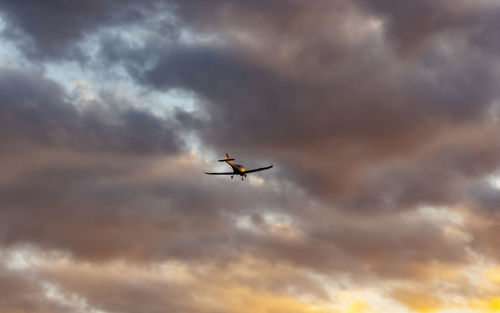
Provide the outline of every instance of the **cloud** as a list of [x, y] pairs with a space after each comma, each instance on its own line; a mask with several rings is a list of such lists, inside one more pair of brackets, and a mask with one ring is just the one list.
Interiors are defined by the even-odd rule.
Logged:
[[13, 311], [24, 312], [67, 312], [67, 307], [59, 303], [48, 298], [47, 297], [42, 285], [38, 283], [33, 274], [7, 268], [3, 262], [0, 266], [0, 310], [7, 312]]
[[[56, 1], [17, 4], [0, 2], [5, 27], [2, 40], [15, 43], [28, 64], [23, 68], [0, 66], [0, 249], [11, 251], [27, 245], [40, 252], [59, 251], [63, 256], [44, 255], [45, 262], [19, 269], [0, 266], [0, 276], [17, 290], [28, 289], [26, 297], [10, 294], [0, 302], [0, 309], [30, 312], [68, 311], [67, 301], [85, 304], [83, 310], [138, 312], [250, 312], [376, 310], [381, 307], [396, 312], [482, 306], [496, 290], [491, 281], [475, 278], [479, 272], [498, 266], [498, 192], [487, 180], [499, 168], [498, 121], [498, 74], [495, 32], [499, 8], [491, 1], [421, 1], [417, 3], [350, 1], [214, 1], [187, 1], [99, 1], [92, 4], [63, 4]], [[216, 166], [213, 159], [226, 151], [250, 168], [275, 161], [274, 169], [258, 174], [254, 184], [221, 177], [203, 176], [203, 171]], [[193, 99], [192, 108], [160, 115], [153, 104], [141, 104], [112, 87], [123, 83], [146, 95], [179, 91]], [[89, 74], [84, 80], [97, 87], [104, 76], [110, 80], [90, 97], [78, 97], [62, 87], [66, 82], [50, 74], [53, 65], [64, 71], [74, 66]], [[170, 106], [168, 96], [157, 100], [158, 104]]]
[[55, 0], [41, 4], [35, 1], [31, 1], [21, 5], [7, 1], [2, 1], [0, 5], [2, 9], [4, 18], [13, 26], [4, 31], [8, 37], [13, 38], [24, 48], [25, 53], [29, 56], [40, 59], [59, 59], [84, 58], [85, 54], [77, 45], [86, 35], [104, 26], [128, 23], [144, 18], [147, 5], [143, 6], [143, 10], [131, 1], [119, 2], [100, 1], [93, 3], [70, 4]]
[[[132, 47], [123, 41], [104, 42], [100, 52], [111, 62], [122, 62], [132, 76], [143, 85], [160, 90], [181, 89], [192, 92], [199, 97], [202, 108], [210, 118], [193, 126], [203, 142], [223, 151], [239, 151], [253, 157], [253, 151], [262, 151], [280, 160], [287, 170], [286, 178], [296, 180], [318, 195], [338, 197], [352, 194], [363, 197], [360, 187], [366, 184], [372, 170], [389, 165], [395, 159], [407, 158], [409, 166], [427, 156], [427, 147], [444, 136], [463, 133], [464, 126], [487, 121], [496, 97], [497, 72], [488, 58], [483, 58], [476, 45], [467, 45], [467, 32], [446, 32], [439, 27], [431, 29], [433, 36], [425, 45], [419, 43], [418, 55], [410, 59], [401, 56], [388, 44], [383, 21], [378, 24], [376, 17], [363, 9], [347, 5], [341, 6], [347, 13], [337, 19], [331, 19], [339, 6], [320, 4], [302, 12], [295, 12], [295, 3], [290, 9], [301, 23], [296, 29], [292, 23], [279, 24], [283, 16], [278, 12], [265, 13], [276, 15], [272, 23], [257, 23], [251, 18], [254, 7], [245, 10], [235, 9], [236, 4], [223, 2], [220, 6], [226, 8], [224, 18], [216, 21], [210, 13], [219, 16], [216, 4], [201, 21], [215, 28], [205, 28], [181, 19], [187, 29], [191, 27], [206, 33], [213, 32], [222, 39], [200, 43], [187, 43], [172, 41], [149, 41], [146, 47]], [[177, 4], [177, 10], [189, 17], [190, 5]], [[433, 10], [434, 4], [416, 5], [424, 11]], [[451, 10], [447, 5], [439, 4], [440, 11]], [[400, 5], [393, 7], [388, 2], [384, 8], [399, 9]], [[325, 29], [337, 29], [333, 36]], [[416, 178], [412, 172], [412, 179], [424, 181], [425, 177]], [[281, 36], [283, 26], [287, 36]], [[431, 194], [429, 199], [419, 200], [433, 202]], [[311, 30], [305, 37], [304, 30]], [[261, 38], [260, 33], [270, 34]]]
[[147, 112], [134, 109], [117, 103], [121, 99], [107, 99], [107, 103], [93, 103], [86, 109], [79, 111], [74, 103], [68, 102], [68, 96], [58, 84], [44, 77], [39, 73], [5, 68], [1, 68], [0, 76], [3, 104], [0, 109], [2, 113], [2, 139], [6, 142], [13, 144], [24, 142], [35, 145], [67, 148], [79, 150], [105, 150], [117, 152], [142, 154], [159, 153], [175, 153], [182, 147], [182, 143], [176, 133], [174, 121], [160, 119]]

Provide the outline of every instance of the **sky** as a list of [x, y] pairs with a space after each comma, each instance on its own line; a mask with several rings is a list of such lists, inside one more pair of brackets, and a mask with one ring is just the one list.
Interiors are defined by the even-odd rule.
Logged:
[[[500, 313], [500, 67], [500, 3], [496, 0], [251, 0], [170, 0], [0, 1], [0, 313], [283, 313], [427, 313]], [[275, 163], [271, 170], [248, 175], [246, 180], [204, 175], [204, 171], [228, 171], [228, 165], [216, 163], [227, 153], [249, 169]]]

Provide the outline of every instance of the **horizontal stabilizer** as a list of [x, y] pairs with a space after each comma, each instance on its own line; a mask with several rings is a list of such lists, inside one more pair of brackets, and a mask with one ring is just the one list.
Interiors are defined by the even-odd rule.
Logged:
[[217, 161], [219, 162], [232, 161], [236, 159], [232, 158], [227, 158], [229, 159], [223, 159]]

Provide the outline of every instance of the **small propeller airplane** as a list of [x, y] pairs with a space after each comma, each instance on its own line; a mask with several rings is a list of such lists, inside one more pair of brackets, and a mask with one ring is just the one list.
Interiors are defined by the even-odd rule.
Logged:
[[265, 170], [272, 168], [275, 164], [273, 162], [272, 165], [265, 167], [248, 170], [246, 170], [243, 166], [243, 165], [238, 164], [234, 164], [230, 161], [234, 161], [235, 159], [229, 157], [228, 153], [226, 153], [226, 158], [224, 159], [218, 160], [218, 162], [225, 162], [231, 166], [233, 170], [233, 172], [204, 172], [205, 174], [212, 175], [231, 175], [231, 179], [233, 179], [234, 175], [240, 175], [243, 182], [244, 178], [248, 175], [246, 174]]

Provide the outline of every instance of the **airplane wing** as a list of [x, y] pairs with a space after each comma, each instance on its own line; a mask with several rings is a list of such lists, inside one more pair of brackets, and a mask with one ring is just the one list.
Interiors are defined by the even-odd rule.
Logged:
[[272, 165], [265, 167], [254, 169], [249, 170], [245, 170], [244, 173], [249, 173], [265, 170], [272, 168], [274, 165], [273, 163]]
[[212, 175], [233, 175], [236, 173], [232, 172], [204, 172], [205, 174]]

